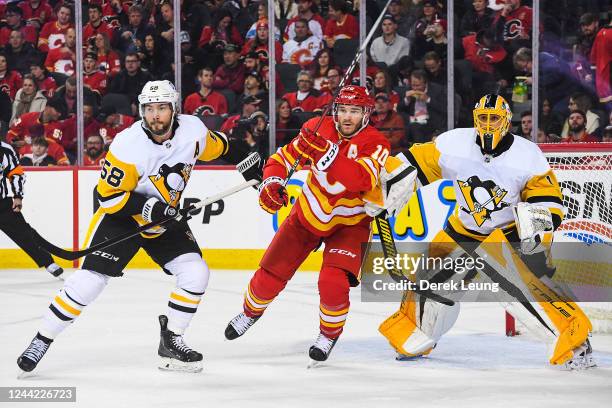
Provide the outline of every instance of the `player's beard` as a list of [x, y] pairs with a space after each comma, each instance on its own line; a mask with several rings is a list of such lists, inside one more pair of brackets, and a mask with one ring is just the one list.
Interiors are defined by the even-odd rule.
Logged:
[[[343, 121], [345, 122], [340, 122], [339, 126], [338, 126], [340, 134], [344, 137], [350, 138], [350, 137], [354, 136], [356, 132], [360, 129], [361, 125], [361, 122], [355, 125], [353, 125], [353, 123], [349, 121]], [[349, 127], [350, 124], [350, 129]]]
[[155, 120], [150, 123], [147, 123], [147, 126], [153, 135], [158, 136], [162, 136], [166, 135], [169, 131], [171, 127], [172, 123], [171, 121], [164, 125], [161, 121], [157, 120]]

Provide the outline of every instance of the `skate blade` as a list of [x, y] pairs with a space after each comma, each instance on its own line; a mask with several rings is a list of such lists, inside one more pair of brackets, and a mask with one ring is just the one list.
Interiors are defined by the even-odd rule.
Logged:
[[398, 353], [395, 358], [396, 361], [414, 361], [423, 359], [426, 356], [422, 355], [408, 355], [400, 354]]
[[324, 361], [319, 361], [312, 359], [310, 359], [309, 363], [306, 368], [309, 369], [311, 369], [323, 367], [322, 363], [324, 363]]
[[19, 369], [19, 372], [16, 378], [19, 380], [29, 378], [33, 376], [33, 374], [30, 370], [30, 372]]
[[185, 372], [194, 373], [200, 373], [203, 369], [203, 361], [193, 362], [182, 362], [178, 360], [165, 357], [160, 357], [160, 363], [158, 368], [163, 371]]

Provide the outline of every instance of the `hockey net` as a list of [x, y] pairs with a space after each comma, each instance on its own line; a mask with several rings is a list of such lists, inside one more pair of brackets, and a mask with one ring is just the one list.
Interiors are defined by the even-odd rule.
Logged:
[[[555, 242], [572, 242], [586, 247], [593, 243], [605, 244], [599, 247], [612, 249], [612, 143], [582, 143], [580, 144], [560, 144], [540, 145], [561, 186], [565, 211], [564, 221], [555, 233]], [[607, 264], [584, 261], [574, 262], [566, 260], [555, 260], [556, 271], [555, 281], [578, 285], [589, 285], [607, 293], [612, 293], [612, 272]], [[594, 332], [603, 333], [612, 333], [612, 302], [579, 303], [592, 321]], [[506, 314], [506, 335], [515, 335], [521, 329], [515, 325], [514, 318]]]

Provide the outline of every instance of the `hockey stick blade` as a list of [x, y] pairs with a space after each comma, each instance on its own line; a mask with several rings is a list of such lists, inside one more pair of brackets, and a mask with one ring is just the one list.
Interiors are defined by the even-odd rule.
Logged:
[[94, 252], [122, 242], [147, 230], [154, 227], [166, 224], [179, 217], [188, 217], [194, 213], [194, 211], [219, 200], [255, 185], [260, 182], [257, 180], [250, 180], [221, 192], [187, 208], [180, 211], [176, 216], [170, 217], [143, 225], [134, 230], [110, 239], [85, 249], [74, 251], [66, 250], [56, 246], [48, 241], [39, 234], [36, 230], [32, 229], [32, 233], [33, 237], [39, 246], [54, 255], [67, 260], [75, 260]]
[[[385, 213], [383, 212], [375, 217], [375, 221], [378, 228], [383, 254], [385, 258], [395, 258], [397, 254], [397, 251], [389, 221], [385, 217]], [[424, 290], [413, 288], [412, 291], [424, 297], [448, 306], [453, 306], [455, 302], [435, 293], [430, 290]], [[389, 268], [387, 270], [391, 278], [398, 283], [410, 280], [404, 274], [395, 268]]]

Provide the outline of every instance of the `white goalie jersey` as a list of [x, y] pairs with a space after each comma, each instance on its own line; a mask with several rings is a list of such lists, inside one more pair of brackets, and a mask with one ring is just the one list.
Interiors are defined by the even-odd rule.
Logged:
[[420, 183], [424, 185], [439, 179], [452, 179], [457, 201], [454, 213], [448, 220], [449, 226], [460, 234], [478, 239], [488, 235], [497, 228], [506, 229], [514, 226], [513, 208], [518, 202], [536, 203], [550, 209], [555, 225], [559, 225], [563, 217], [563, 207], [561, 191], [558, 182], [545, 157], [537, 145], [523, 138], [508, 133], [502, 140], [493, 155], [484, 155], [476, 141], [477, 135], [474, 128], [460, 128], [443, 133], [433, 142], [414, 145], [406, 155], [410, 163], [417, 168]]

